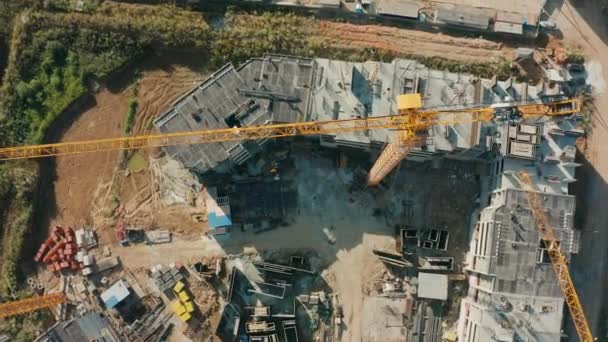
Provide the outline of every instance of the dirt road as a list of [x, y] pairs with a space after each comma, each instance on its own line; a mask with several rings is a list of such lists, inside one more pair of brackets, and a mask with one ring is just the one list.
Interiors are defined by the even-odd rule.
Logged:
[[[608, 93], [604, 82], [608, 79], [608, 18], [601, 16], [599, 1], [579, 1], [579, 7], [574, 7], [566, 1], [552, 16], [564, 34], [565, 43], [580, 48], [588, 55], [586, 64], [590, 81], [594, 87], [594, 93], [596, 110], [593, 119], [593, 131], [588, 143], [588, 147], [577, 174], [579, 181], [577, 188], [577, 204], [583, 231], [580, 254], [572, 259], [571, 268], [575, 282], [594, 335], [601, 340], [606, 336], [606, 316], [601, 312], [607, 301], [605, 286], [608, 276], [607, 267], [608, 249], [608, 212], [605, 208], [608, 198]], [[570, 326], [569, 336], [577, 336]]]
[[156, 245], [150, 245], [139, 244], [127, 247], [114, 247], [112, 251], [113, 255], [119, 256], [124, 263], [131, 269], [142, 268], [148, 269], [153, 266], [159, 264], [167, 264], [175, 262], [179, 262], [186, 263], [190, 260], [199, 260], [203, 256], [207, 256], [223, 255], [223, 249], [213, 240], [201, 237], [194, 239], [176, 238], [171, 243]]
[[204, 75], [195, 72], [191, 69], [183, 66], [171, 66], [170, 68], [156, 69], [143, 72], [138, 83], [138, 103], [140, 104], [137, 115], [137, 120], [134, 130], [135, 134], [145, 134], [154, 130], [152, 126], [152, 121], [166, 110], [171, 103], [195, 86], [199, 82], [204, 79]]

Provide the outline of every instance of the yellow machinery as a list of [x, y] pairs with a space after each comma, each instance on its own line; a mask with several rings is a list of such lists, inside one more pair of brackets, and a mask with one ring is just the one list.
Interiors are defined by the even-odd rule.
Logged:
[[560, 242], [545, 212], [542, 195], [535, 191], [532, 179], [528, 173], [521, 171], [518, 175], [523, 187], [526, 192], [526, 197], [535, 222], [541, 238], [546, 248], [552, 264], [565, 300], [569, 308], [574, 325], [581, 342], [590, 342], [594, 341], [592, 334], [569, 271], [567, 260], [563, 254], [560, 247]]
[[64, 303], [66, 300], [64, 293], [54, 293], [41, 296], [37, 296], [20, 300], [0, 304], [0, 318], [3, 318], [21, 314], [53, 306], [59, 304]]

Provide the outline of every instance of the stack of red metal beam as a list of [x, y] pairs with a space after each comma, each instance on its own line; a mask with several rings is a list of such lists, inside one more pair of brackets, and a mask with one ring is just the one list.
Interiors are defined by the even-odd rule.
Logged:
[[55, 226], [52, 230], [50, 235], [44, 243], [42, 243], [33, 261], [47, 263], [49, 270], [56, 272], [67, 269], [77, 270], [80, 268], [80, 264], [76, 261], [75, 257], [78, 249], [76, 244], [74, 230], [69, 227]]

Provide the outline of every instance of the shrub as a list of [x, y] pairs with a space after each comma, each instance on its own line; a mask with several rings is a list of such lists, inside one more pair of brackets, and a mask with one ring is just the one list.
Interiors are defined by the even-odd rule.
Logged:
[[583, 64], [585, 61], [585, 57], [582, 51], [578, 49], [568, 49], [567, 51], [566, 62], [568, 63], [572, 63]]
[[137, 113], [138, 103], [136, 98], [131, 98], [129, 102], [128, 109], [125, 122], [125, 129], [124, 129], [126, 134], [131, 134], [133, 128], [135, 123], [136, 113]]

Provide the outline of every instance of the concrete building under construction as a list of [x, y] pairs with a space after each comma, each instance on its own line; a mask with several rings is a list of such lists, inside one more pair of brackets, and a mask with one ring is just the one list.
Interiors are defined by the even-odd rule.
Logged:
[[[373, 62], [357, 63], [316, 58], [312, 59], [286, 56], [268, 55], [261, 58], [252, 58], [236, 69], [231, 63], [223, 67], [175, 102], [173, 107], [156, 119], [154, 124], [163, 133], [294, 122], [335, 120], [392, 115], [397, 113], [397, 95], [413, 93], [422, 93], [425, 108], [450, 109], [508, 101], [538, 102], [561, 93], [560, 86], [534, 86], [509, 80], [483, 79], [471, 75], [432, 70], [413, 60], [397, 59], [390, 63]], [[478, 158], [490, 149], [495, 135], [495, 124], [478, 122], [434, 127], [428, 132], [429, 138], [425, 147], [414, 150], [409, 156], [409, 160], [426, 160], [434, 156], [448, 154], [454, 157], [468, 159]], [[228, 172], [234, 167], [245, 163], [261, 149], [266, 140], [256, 141], [238, 141], [166, 147], [167, 153], [198, 173], [212, 172]], [[393, 137], [395, 131], [379, 129], [366, 131], [322, 136], [317, 138], [322, 145], [330, 147], [343, 146], [365, 149], [379, 149]]]
[[[575, 141], [582, 133], [572, 116], [555, 119], [498, 120], [430, 127], [426, 144], [408, 154], [408, 161], [423, 161], [441, 157], [484, 162], [489, 166], [482, 185], [477, 223], [471, 229], [472, 238], [465, 268], [471, 275], [469, 294], [462, 301], [458, 333], [460, 340], [478, 342], [496, 338], [506, 341], [528, 340], [559, 341], [564, 303], [558, 283], [530, 212], [517, 172], [524, 170], [532, 177], [536, 190], [543, 193], [547, 211], [560, 238], [562, 251], [567, 257], [578, 252], [579, 234], [573, 229], [574, 197], [568, 194], [568, 185], [575, 180]], [[483, 79], [470, 75], [428, 69], [417, 61], [397, 59], [390, 63], [373, 62], [357, 63], [316, 58], [312, 59], [286, 56], [268, 55], [250, 60], [237, 68], [230, 64], [223, 67], [175, 103], [173, 107], [154, 121], [160, 132], [171, 132], [295, 122], [336, 120], [391, 115], [397, 112], [397, 97], [402, 94], [421, 93], [425, 108], [454, 109], [516, 101], [539, 103], [567, 93], [567, 85], [559, 84], [534, 86], [509, 80]], [[262, 150], [265, 140], [166, 147], [168, 154], [196, 172], [228, 172], [251, 159]], [[380, 129], [315, 137], [319, 144], [328, 148], [347, 147], [369, 151], [380, 150], [396, 133], [390, 130]], [[443, 114], [448, 121], [452, 114]]]
[[[547, 252], [535, 227], [534, 221], [526, 204], [525, 194], [521, 190], [508, 188], [493, 192], [491, 205], [483, 210], [472, 241], [467, 269], [470, 273], [469, 282], [469, 294], [462, 302], [460, 319], [461, 327], [460, 335], [462, 341], [480, 342], [497, 338], [501, 341], [533, 340], [538, 341], [559, 341], [564, 303], [560, 287]], [[573, 230], [574, 196], [551, 194], [545, 196], [547, 209], [553, 225], [560, 238], [562, 249], [566, 256], [578, 252], [578, 234]]]
[[579, 251], [580, 231], [574, 230], [575, 197], [568, 194], [568, 184], [575, 181], [575, 142], [581, 131], [575, 128], [575, 121], [571, 118], [558, 121], [549, 120], [516, 124], [506, 124], [498, 128], [499, 138], [499, 151], [492, 168], [494, 172], [487, 197], [488, 205], [480, 211], [471, 241], [465, 269], [470, 273], [468, 296], [462, 299], [458, 333], [460, 341], [480, 342], [495, 339], [502, 341], [561, 341], [564, 299], [547, 251], [538, 231], [517, 172], [524, 170], [534, 178], [535, 190], [542, 193], [545, 210], [560, 242], [562, 253], [568, 258]]

